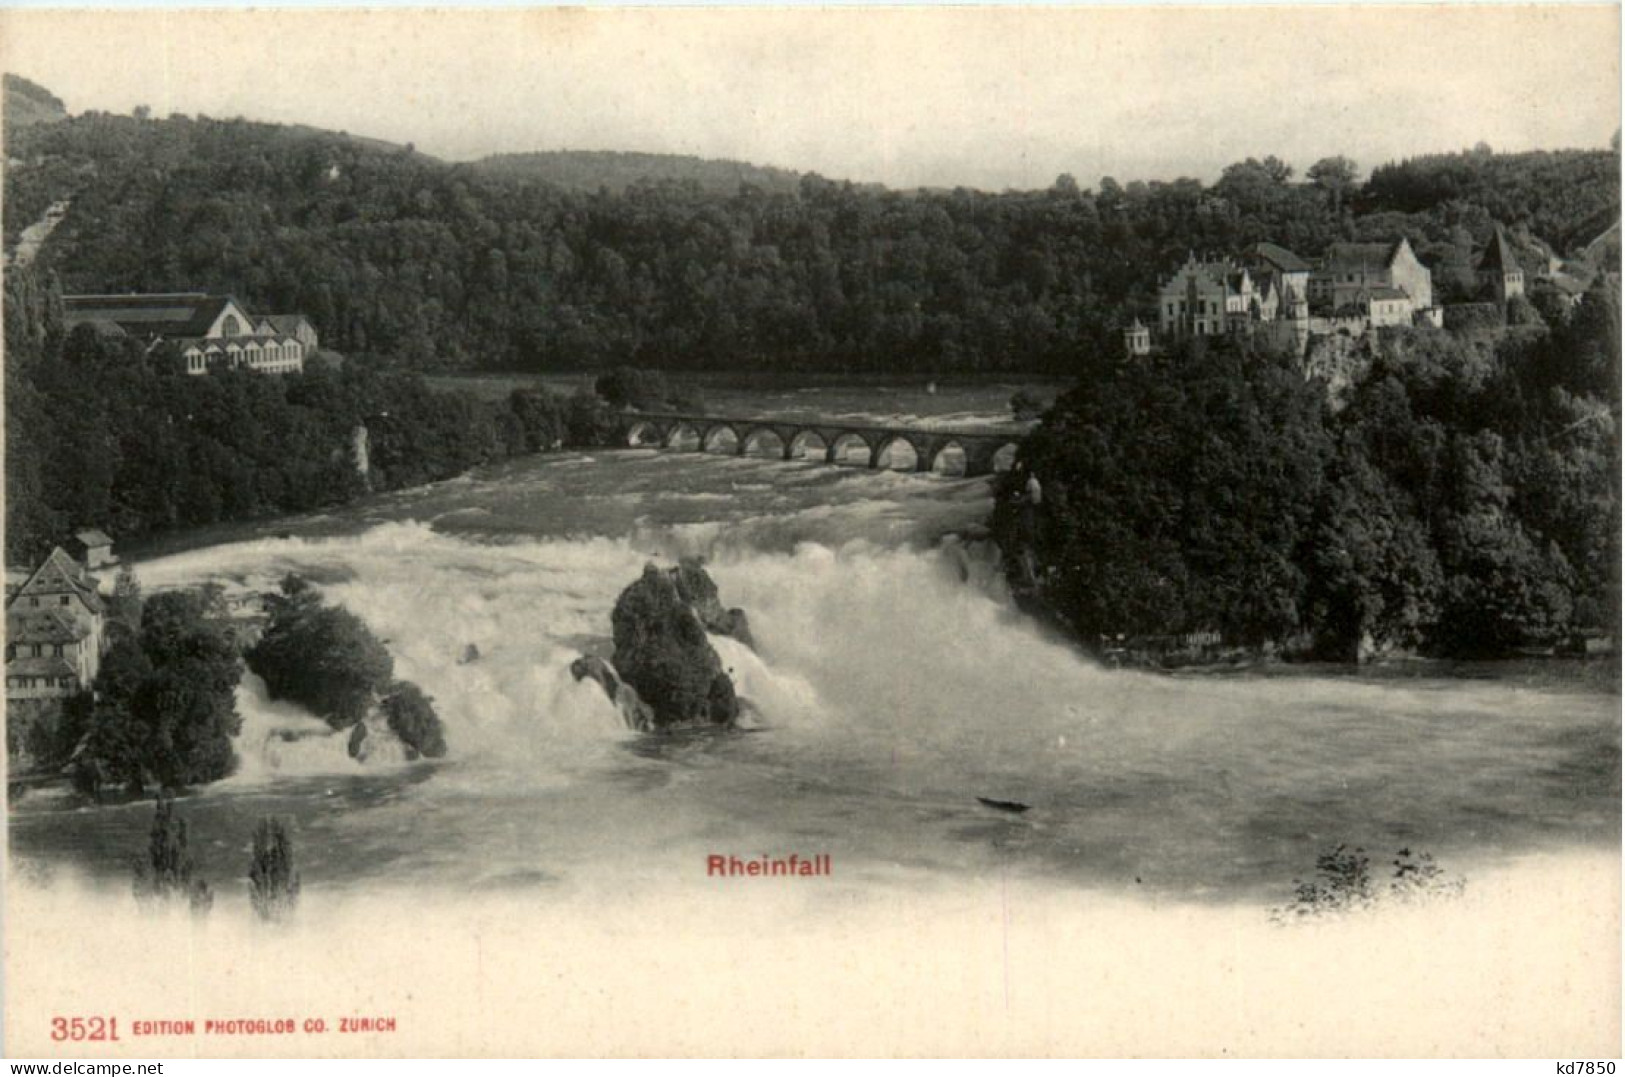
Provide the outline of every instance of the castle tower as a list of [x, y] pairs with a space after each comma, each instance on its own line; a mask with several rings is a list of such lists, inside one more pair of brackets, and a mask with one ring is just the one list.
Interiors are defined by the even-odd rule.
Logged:
[[1524, 274], [1501, 227], [1497, 225], [1489, 244], [1478, 264], [1477, 271], [1482, 288], [1492, 293], [1498, 303], [1505, 305], [1510, 299], [1524, 295]]

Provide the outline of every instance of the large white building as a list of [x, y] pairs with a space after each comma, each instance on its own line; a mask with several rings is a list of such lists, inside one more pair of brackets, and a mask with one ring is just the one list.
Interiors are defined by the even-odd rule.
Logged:
[[178, 356], [188, 374], [201, 375], [214, 370], [244, 368], [270, 374], [301, 372], [306, 357], [315, 350], [319, 341], [314, 327], [303, 314], [251, 315], [235, 297], [190, 293], [150, 294], [64, 296], [64, 307], [68, 327], [85, 324], [145, 341], [150, 348]]

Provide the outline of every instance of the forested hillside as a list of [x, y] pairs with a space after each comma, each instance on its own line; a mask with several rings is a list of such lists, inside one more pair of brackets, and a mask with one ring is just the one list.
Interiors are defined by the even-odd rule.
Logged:
[[797, 192], [801, 175], [792, 171], [727, 160], [704, 159], [693, 156], [609, 151], [553, 151], [492, 155], [474, 163], [477, 168], [493, 175], [542, 182], [571, 191], [623, 193], [630, 186], [668, 181], [691, 182], [710, 194], [733, 195], [745, 183], [775, 193]]
[[1498, 154], [1483, 149], [1461, 153], [1423, 156], [1376, 168], [1361, 194], [1360, 205], [1366, 211], [1424, 212], [1453, 202], [1476, 205], [1504, 224], [1525, 226], [1564, 255], [1572, 255], [1618, 220], [1620, 175], [1617, 153], [1570, 151]]
[[41, 250], [38, 264], [69, 291], [202, 290], [234, 292], [253, 308], [304, 311], [316, 321], [326, 346], [348, 353], [379, 353], [421, 368], [539, 370], [604, 367], [839, 369], [878, 371], [1073, 371], [1089, 355], [1115, 348], [1116, 327], [1149, 306], [1157, 280], [1189, 250], [1227, 252], [1266, 238], [1312, 257], [1334, 240], [1411, 238], [1446, 301], [1471, 295], [1473, 257], [1499, 219], [1555, 231], [1554, 244], [1618, 213], [1618, 189], [1595, 179], [1618, 166], [1612, 151], [1495, 157], [1471, 170], [1472, 183], [1446, 183], [1426, 161], [1385, 168], [1361, 189], [1350, 161], [1317, 161], [1302, 179], [1274, 157], [1235, 164], [1211, 187], [1191, 179], [1082, 188], [1064, 175], [1050, 189], [1024, 192], [895, 192], [803, 175], [792, 190], [749, 183], [719, 194], [691, 181], [633, 184], [620, 193], [580, 192], [308, 129], [180, 117], [160, 120], [93, 114], [21, 130], [11, 152], [23, 164], [7, 171], [8, 236], [52, 200], [72, 197], [71, 210]]
[[20, 128], [38, 123], [49, 122], [65, 119], [68, 115], [64, 103], [48, 90], [25, 78], [8, 72], [3, 75], [4, 110], [3, 114], [5, 127]]

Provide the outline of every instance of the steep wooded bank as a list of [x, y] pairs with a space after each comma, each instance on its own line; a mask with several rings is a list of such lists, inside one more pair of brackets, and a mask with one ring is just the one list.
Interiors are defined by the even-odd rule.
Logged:
[[1110, 651], [1147, 637], [1203, 639], [1253, 647], [1293, 648], [1338, 659], [1392, 650], [1479, 657], [1575, 643], [1578, 637], [1618, 631], [1620, 583], [1619, 278], [1605, 274], [1571, 315], [1549, 330], [1487, 338], [1409, 330], [1384, 330], [1369, 364], [1334, 398], [1319, 377], [1305, 378], [1294, 361], [1225, 344], [1191, 347], [1142, 362], [1111, 366], [1056, 402], [1023, 447], [1017, 470], [1001, 482], [994, 522], [1013, 588], [1090, 644]]

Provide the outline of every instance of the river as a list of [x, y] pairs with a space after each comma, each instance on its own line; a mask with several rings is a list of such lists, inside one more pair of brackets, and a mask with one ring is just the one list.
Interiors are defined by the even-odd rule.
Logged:
[[[1532, 927], [1508, 916], [1533, 891], [1587, 944], [1618, 938], [1619, 695], [1556, 677], [1351, 676], [1346, 674], [1175, 676], [1104, 669], [1014, 610], [978, 528], [991, 506], [988, 480], [642, 449], [519, 459], [454, 480], [236, 534], [226, 542], [154, 555], [134, 565], [146, 591], [217, 581], [236, 591], [269, 589], [287, 571], [304, 573], [388, 640], [398, 672], [435, 697], [451, 750], [442, 762], [351, 761], [340, 736], [287, 742], [278, 733], [320, 726], [248, 678], [240, 689], [239, 773], [181, 801], [200, 872], [215, 882], [221, 918], [245, 933], [247, 845], [256, 819], [270, 813], [292, 819], [309, 918], [346, 927], [299, 952], [317, 967], [381, 969], [344, 948], [360, 932], [377, 951], [426, 945], [420, 922], [460, 937], [485, 915], [549, 932], [497, 957], [497, 978], [526, 976], [517, 954], [562, 932], [637, 951], [652, 970], [642, 1005], [668, 1005], [662, 982], [720, 994], [737, 1013], [755, 1012], [766, 1000], [719, 985], [718, 946], [762, 975], [745, 937], [769, 940], [803, 970], [792, 989], [774, 975], [760, 984], [817, 1012], [845, 1010], [811, 985], [866, 998], [978, 997], [1001, 964], [1005, 1013], [1055, 996], [1020, 969], [1053, 945], [1102, 947], [1104, 969], [1182, 960], [1238, 930], [1274, 941], [1251, 998], [1278, 1000], [1311, 970], [1282, 949], [1267, 916], [1337, 843], [1369, 849], [1380, 872], [1400, 848], [1427, 852], [1466, 887], [1470, 928], [1423, 920], [1414, 938], [1523, 939]], [[758, 649], [716, 641], [760, 727], [735, 734], [659, 737], [628, 732], [596, 685], [573, 681], [567, 667], [580, 653], [609, 653], [609, 610], [644, 564], [703, 554], [726, 604], [747, 609]], [[62, 793], [25, 796], [9, 813], [14, 905], [46, 918], [89, 901], [100, 916], [133, 917], [128, 862], [144, 847], [150, 804], [92, 808]], [[868, 1018], [800, 1040], [741, 1030], [736, 1045], [873, 1043], [882, 1052], [996, 1034], [977, 1019], [950, 1033], [926, 1010], [884, 1027]], [[550, 1032], [485, 1026], [481, 1042], [636, 1053], [710, 1042], [671, 1031], [600, 1043], [605, 1015], [580, 1014]], [[1109, 1048], [1160, 1012], [1149, 1000], [1122, 1025], [1024, 1014], [1006, 1049]], [[708, 856], [830, 856], [834, 876], [817, 881], [706, 879]], [[1228, 1043], [1266, 1053], [1292, 1043], [1209, 1014], [1148, 1052], [1208, 1051], [1196, 1029], [1230, 1028]], [[1371, 1022], [1393, 1019], [1452, 984], [1493, 988], [1463, 951], [1459, 965], [1366, 1014]], [[870, 989], [834, 975], [815, 939], [869, 960]], [[1618, 1007], [1618, 965], [1591, 970], [1589, 1004]], [[609, 961], [588, 977], [578, 955], [576, 988], [636, 990]], [[1324, 1017], [1297, 1029], [1311, 1050], [1357, 1033]], [[1146, 988], [1108, 975], [1087, 990], [1116, 1007]], [[1204, 999], [1230, 982], [1206, 963], [1185, 989]], [[1589, 1009], [1540, 1028], [1600, 1034]], [[446, 981], [473, 976], [460, 943]], [[1028, 804], [1020, 815], [989, 808], [979, 797]], [[661, 949], [711, 940], [702, 957]], [[1542, 1045], [1502, 1029], [1503, 1048]], [[925, 952], [924, 966], [896, 966], [896, 954]], [[985, 932], [1002, 916], [1003, 958]], [[1432, 1041], [1399, 1036], [1391, 1042], [1427, 1053]], [[432, 1029], [417, 1049], [445, 1044]]]

